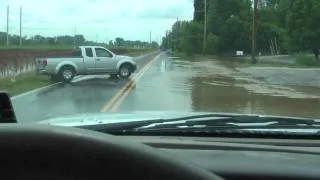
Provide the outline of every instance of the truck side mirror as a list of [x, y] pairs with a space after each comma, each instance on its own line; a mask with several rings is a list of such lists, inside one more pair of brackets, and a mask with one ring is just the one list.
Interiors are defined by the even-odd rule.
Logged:
[[17, 123], [16, 115], [15, 114], [11, 101], [10, 97], [8, 93], [4, 91], [0, 91], [0, 123]]

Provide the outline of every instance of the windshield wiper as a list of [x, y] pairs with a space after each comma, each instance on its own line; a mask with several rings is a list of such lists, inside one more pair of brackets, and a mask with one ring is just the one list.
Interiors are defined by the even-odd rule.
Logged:
[[[320, 120], [314, 119], [297, 118], [285, 117], [267, 116], [251, 115], [220, 115], [214, 114], [212, 115], [188, 116], [180, 118], [173, 120], [162, 122], [154, 122], [144, 126], [139, 127], [134, 129], [134, 131], [139, 132], [199, 132], [203, 133], [204, 132], [208, 133], [213, 132], [241, 132], [270, 133], [272, 129], [272, 133], [300, 133], [298, 134], [314, 133], [318, 134], [318, 128], [320, 127]], [[300, 129], [309, 129], [308, 131], [303, 131]], [[316, 131], [310, 131], [310, 129], [317, 129]]]
[[177, 118], [165, 119], [159, 119], [139, 121], [117, 123], [107, 124], [99, 124], [91, 126], [83, 127], [81, 128], [87, 128], [92, 130], [108, 132], [108, 133], [117, 132], [134, 132], [167, 131], [201, 131], [224, 130], [254, 129], [286, 128], [289, 129], [296, 128], [305, 129], [316, 128], [320, 127], [320, 120], [316, 119], [297, 118], [287, 117], [266, 116], [254, 115], [246, 115], [212, 114], [201, 114], [203, 115], [186, 116]]

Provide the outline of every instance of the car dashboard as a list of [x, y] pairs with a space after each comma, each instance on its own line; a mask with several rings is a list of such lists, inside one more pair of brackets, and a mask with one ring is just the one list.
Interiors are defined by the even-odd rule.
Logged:
[[275, 139], [254, 139], [232, 138], [185, 137], [147, 136], [126, 136], [125, 138], [131, 141], [136, 141], [152, 147], [160, 151], [164, 151], [191, 163], [206, 169], [226, 179], [314, 179], [320, 179], [320, 173], [319, 169], [320, 165], [320, 140], [297, 140]]

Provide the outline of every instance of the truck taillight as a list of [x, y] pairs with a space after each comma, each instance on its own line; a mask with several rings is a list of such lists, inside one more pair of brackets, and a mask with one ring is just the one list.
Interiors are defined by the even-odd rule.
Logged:
[[47, 64], [47, 59], [43, 59], [43, 60], [42, 62], [45, 67]]

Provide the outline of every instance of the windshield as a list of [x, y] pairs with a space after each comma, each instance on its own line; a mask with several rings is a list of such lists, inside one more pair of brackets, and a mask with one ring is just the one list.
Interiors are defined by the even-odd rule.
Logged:
[[[72, 1], [4, 0], [0, 9], [2, 19], [0, 33], [0, 90], [5, 90], [9, 92], [17, 118], [20, 123], [37, 123], [46, 120], [67, 117], [79, 122], [89, 118], [85, 114], [102, 114], [107, 116], [90, 118], [97, 121], [111, 119], [118, 122], [140, 119], [139, 113], [143, 114], [142, 120], [154, 119], [148, 118], [159, 114], [169, 116], [174, 112], [174, 119], [195, 113], [230, 113], [244, 115], [253, 114], [257, 115], [298, 117], [320, 119], [320, 62], [319, 57], [320, 41], [320, 0], [143, 0], [90, 0]], [[118, 115], [120, 113], [131, 114], [130, 118]], [[59, 124], [68, 122], [60, 119]], [[252, 117], [251, 121], [258, 120]]]

